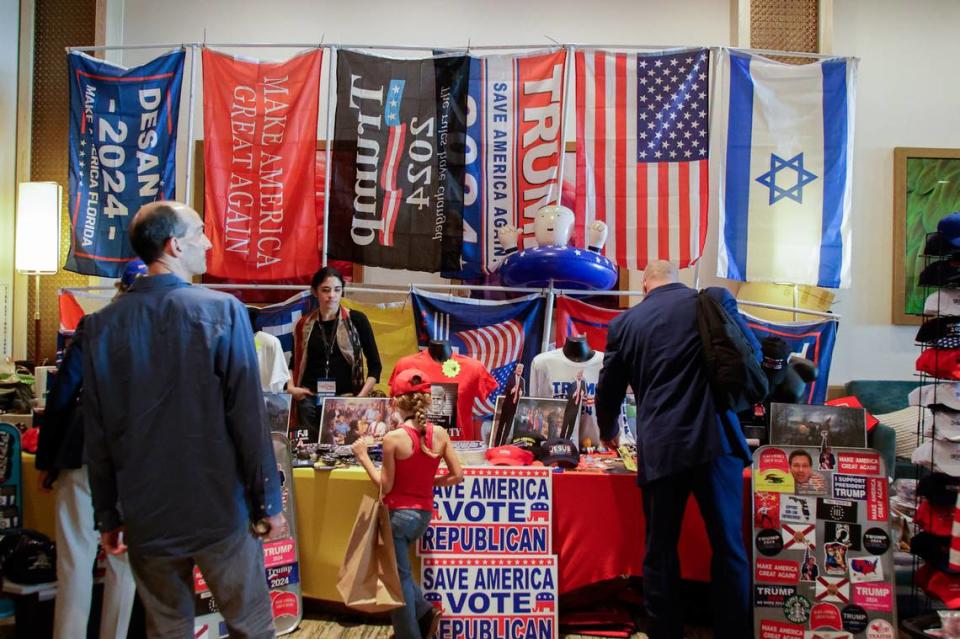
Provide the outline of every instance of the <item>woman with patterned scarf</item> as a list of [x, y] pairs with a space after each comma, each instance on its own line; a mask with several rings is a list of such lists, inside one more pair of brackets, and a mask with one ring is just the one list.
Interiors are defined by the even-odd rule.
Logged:
[[[334, 267], [323, 267], [312, 277], [311, 288], [319, 303], [319, 308], [299, 319], [294, 332], [293, 369], [288, 388], [296, 404], [297, 423], [309, 430], [312, 441], [317, 441], [320, 427], [320, 407], [317, 402], [316, 392], [326, 381], [335, 383], [336, 395], [367, 396], [379, 380], [382, 368], [380, 357], [368, 318], [361, 312], [344, 308], [340, 304], [344, 287], [344, 278]], [[364, 359], [366, 359], [366, 374], [364, 374]]]

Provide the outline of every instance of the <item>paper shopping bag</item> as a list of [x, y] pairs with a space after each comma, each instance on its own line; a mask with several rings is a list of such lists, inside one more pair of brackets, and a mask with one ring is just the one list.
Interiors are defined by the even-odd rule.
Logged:
[[364, 494], [354, 525], [338, 578], [337, 588], [347, 606], [365, 612], [374, 613], [386, 611], [402, 606], [404, 601], [399, 578], [388, 509], [376, 498]]

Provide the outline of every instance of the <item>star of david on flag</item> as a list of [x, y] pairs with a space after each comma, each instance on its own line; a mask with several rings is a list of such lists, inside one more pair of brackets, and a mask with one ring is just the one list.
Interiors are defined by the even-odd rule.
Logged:
[[743, 281], [760, 281], [813, 285], [830, 288], [850, 286], [850, 223], [853, 139], [857, 64], [856, 58], [834, 58], [801, 65], [786, 64], [736, 50], [723, 49], [717, 58], [723, 97], [714, 129], [715, 155], [720, 158], [718, 276]]
[[523, 363], [525, 373], [531, 369], [531, 362], [541, 347], [545, 299], [537, 294], [506, 301], [479, 300], [434, 294], [415, 289], [411, 296], [418, 341], [421, 346], [426, 346], [430, 340], [446, 340], [461, 354], [479, 360], [498, 383], [498, 387], [485, 399], [478, 399], [474, 406], [474, 417], [486, 417], [493, 414], [497, 396], [504, 394], [518, 362]]
[[[803, 152], [788, 160], [784, 159], [772, 153], [770, 157], [770, 170], [755, 180], [770, 189], [769, 198], [769, 204], [774, 204], [784, 197], [788, 198], [802, 205], [802, 188], [817, 178], [813, 173], [804, 169], [803, 162]], [[780, 184], [777, 183], [779, 173], [791, 170], [795, 172], [795, 183], [791, 187], [784, 188], [784, 182], [788, 183], [794, 178], [792, 174], [780, 176]]]

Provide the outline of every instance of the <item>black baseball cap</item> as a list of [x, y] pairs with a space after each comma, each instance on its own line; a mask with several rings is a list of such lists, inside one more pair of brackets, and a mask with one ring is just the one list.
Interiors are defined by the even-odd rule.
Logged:
[[916, 342], [932, 344], [938, 348], [960, 348], [960, 316], [952, 315], [946, 315], [927, 320], [921, 326], [916, 335]]
[[941, 233], [937, 232], [928, 235], [924, 246], [923, 255], [932, 256], [941, 256], [939, 257], [949, 256], [960, 251], [956, 246]]
[[918, 277], [918, 284], [921, 286], [934, 287], [950, 287], [960, 285], [960, 261], [956, 260], [947, 259], [934, 262], [925, 267]]
[[554, 465], [570, 469], [575, 468], [579, 465], [580, 456], [578, 448], [570, 439], [564, 438], [553, 438], [544, 441], [541, 447], [543, 453], [541, 460], [544, 465]]
[[533, 454], [535, 459], [540, 460], [544, 454], [542, 446], [546, 439], [543, 435], [537, 432], [524, 432], [516, 436], [512, 439], [511, 444], [529, 451]]

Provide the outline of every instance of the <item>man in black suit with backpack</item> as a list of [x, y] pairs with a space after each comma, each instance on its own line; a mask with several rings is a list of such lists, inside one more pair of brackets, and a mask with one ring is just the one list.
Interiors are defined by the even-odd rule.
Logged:
[[[678, 268], [667, 261], [654, 261], [644, 270], [644, 300], [612, 321], [596, 393], [597, 419], [604, 445], [617, 449], [620, 407], [628, 384], [633, 388], [637, 404], [638, 482], [641, 488], [646, 528], [646, 552], [643, 578], [645, 605], [650, 621], [647, 631], [651, 639], [681, 639], [683, 630], [679, 592], [680, 574], [677, 548], [684, 511], [690, 493], [694, 493], [704, 518], [713, 551], [711, 570], [714, 637], [736, 639], [752, 636], [750, 617], [750, 572], [742, 536], [743, 508], [743, 468], [750, 462], [751, 456], [735, 413], [716, 404], [704, 360], [704, 346], [698, 326], [698, 292], [679, 282]], [[749, 333], [731, 294], [723, 288], [708, 289], [708, 295], [724, 309], [732, 322]], [[743, 336], [760, 353], [756, 338], [751, 334]]]

